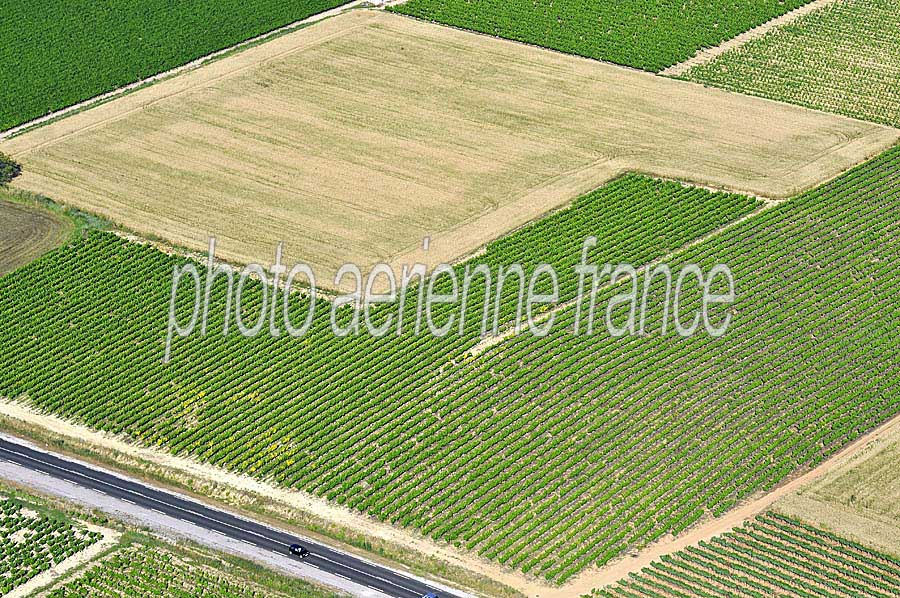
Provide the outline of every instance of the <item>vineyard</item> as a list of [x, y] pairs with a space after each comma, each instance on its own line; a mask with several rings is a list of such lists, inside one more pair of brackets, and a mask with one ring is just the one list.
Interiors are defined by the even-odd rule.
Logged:
[[888, 598], [900, 595], [900, 560], [874, 551], [830, 533], [774, 513], [767, 513], [727, 534], [663, 557], [637, 574], [613, 586], [592, 592], [592, 598], [652, 598], [682, 596], [757, 598], [776, 596], [835, 598], [853, 597]]
[[0, 23], [0, 64], [17, 67], [0, 69], [0, 132], [7, 129], [95, 96], [181, 65], [208, 54], [341, 4], [348, 0], [308, 0], [285, 2], [264, 0], [248, 3], [232, 0], [200, 3], [182, 0], [119, 0], [113, 4], [86, 0], [33, 0], [4, 3]]
[[78, 528], [64, 520], [43, 515], [27, 508], [18, 500], [11, 498], [0, 499], [0, 595], [4, 595], [38, 575], [86, 548], [101, 538], [101, 534]]
[[900, 47], [900, 14], [895, 0], [838, 0], [764, 36], [723, 54], [710, 63], [696, 66], [684, 74], [683, 78], [743, 93], [751, 94], [893, 126], [900, 127]]
[[[188, 562], [163, 549], [133, 544], [90, 568], [83, 574], [43, 594], [41, 598], [92, 597], [139, 597], [202, 596], [210, 598], [250, 598], [279, 597], [284, 595], [259, 587], [245, 579], [235, 578], [209, 567]], [[289, 595], [303, 598], [334, 596], [311, 588], [307, 591], [294, 591]]]
[[[478, 339], [477, 333], [439, 338], [411, 333], [388, 339], [329, 337], [327, 313], [317, 314], [311, 333], [303, 339], [196, 336], [177, 341], [170, 366], [161, 365], [170, 277], [175, 258], [101, 233], [50, 254], [0, 281], [0, 395], [25, 398], [39, 408], [213, 464], [307, 491], [556, 582], [718, 513], [756, 492], [768, 490], [794, 471], [813, 466], [862, 433], [900, 411], [900, 332], [896, 327], [900, 281], [893, 267], [900, 255], [900, 147], [809, 193], [767, 210], [702, 243], [680, 252], [670, 265], [728, 263], [739, 286], [731, 328], [725, 338], [661, 336], [652, 311], [647, 335], [621, 338], [569, 335], [573, 309], [559, 314], [555, 332], [544, 338], [519, 335], [473, 358], [463, 355]], [[600, 263], [649, 261], [755, 208], [753, 200], [627, 176], [565, 210], [490, 246], [482, 261], [515, 255], [567, 264], [580, 249], [579, 234], [591, 230], [601, 242], [592, 258]], [[192, 291], [180, 297], [179, 310], [185, 314]], [[221, 314], [224, 292], [219, 292], [212, 313]], [[221, 315], [210, 320], [212, 330], [221, 330]], [[306, 313], [298, 300], [297, 322]]]
[[599, 2], [587, 0], [565, 0], [553, 2], [546, 0], [412, 0], [391, 10], [424, 19], [587, 57], [656, 72], [691, 57], [700, 49], [711, 47], [804, 4], [810, 0], [765, 0], [753, 2], [736, 2], [732, 0], [718, 0], [700, 3], [686, 3], [673, 0], [629, 0], [625, 2]]

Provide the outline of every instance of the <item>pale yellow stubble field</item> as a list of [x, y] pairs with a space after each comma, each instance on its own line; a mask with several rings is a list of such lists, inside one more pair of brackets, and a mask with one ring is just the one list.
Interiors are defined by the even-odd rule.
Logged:
[[455, 258], [599, 185], [623, 170], [635, 170], [773, 197], [784, 197], [832, 176], [897, 141], [897, 130], [672, 80], [371, 10], [357, 10], [277, 39], [0, 144], [0, 149], [20, 158], [26, 169], [17, 185], [104, 216], [131, 229], [203, 251], [209, 235], [218, 237], [219, 255], [233, 261], [270, 263], [277, 242], [285, 241], [287, 262], [304, 260], [326, 275], [346, 260], [365, 266], [380, 260], [399, 262], [415, 257], [423, 236], [433, 236], [428, 264]]

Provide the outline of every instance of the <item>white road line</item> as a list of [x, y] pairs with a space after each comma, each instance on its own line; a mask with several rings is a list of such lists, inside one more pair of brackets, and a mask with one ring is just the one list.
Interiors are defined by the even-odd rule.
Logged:
[[[269, 541], [276, 541], [249, 529], [240, 528], [223, 521], [216, 520], [207, 516], [202, 513], [177, 506], [143, 494], [135, 490], [118, 486], [112, 483], [101, 480], [79, 472], [78, 475], [86, 479], [144, 498], [149, 501], [161, 504], [170, 508], [188, 513], [211, 522], [262, 538]], [[364, 571], [355, 568], [349, 565], [335, 561], [317, 553], [319, 558], [333, 563], [343, 568], [357, 573], [364, 576], [373, 578], [405, 591], [409, 591], [409, 589], [394, 582]], [[40, 463], [57, 470], [67, 471], [61, 467], [49, 462], [9, 449], [4, 449], [11, 453], [19, 455], [27, 459]], [[150, 510], [166, 516], [170, 515], [150, 506]], [[225, 534], [216, 530], [211, 530], [224, 536]], [[53, 477], [45, 472], [41, 472], [48, 476]], [[405, 579], [403, 576], [397, 576]]]

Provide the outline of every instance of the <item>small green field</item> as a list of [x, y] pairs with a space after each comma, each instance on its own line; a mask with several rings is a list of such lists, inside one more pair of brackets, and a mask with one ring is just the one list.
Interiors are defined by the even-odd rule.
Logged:
[[838, 598], [858, 597], [887, 598], [900, 595], [900, 560], [878, 552], [825, 531], [775, 513], [766, 513], [731, 532], [664, 557], [648, 567], [613, 586], [593, 591], [592, 598], [637, 598], [677, 596], [703, 596], [709, 598], [761, 598], [771, 596]]
[[0, 66], [0, 127], [2, 131], [95, 96], [181, 65], [208, 54], [341, 4], [348, 0], [261, 0], [249, 3], [232, 0], [173, 1], [159, 0], [118, 0], [114, 2], [98, 2], [91, 0], [28, 0], [0, 2]]
[[715, 0], [704, 2], [687, 2], [672, 0], [628, 0], [613, 2], [590, 0], [413, 0], [391, 9], [402, 14], [574, 54], [656, 72], [689, 58], [701, 49], [711, 47], [804, 4], [810, 0]]
[[[236, 569], [227, 562], [210, 559], [209, 556], [180, 549], [180, 556], [156, 542], [149, 545], [133, 541], [72, 578], [58, 584], [39, 596], [46, 598], [88, 597], [93, 598], [196, 596], [216, 598], [337, 598], [339, 594], [316, 588], [300, 580], [291, 580], [256, 569], [252, 571]], [[263, 585], [260, 577], [266, 578]]]
[[684, 74], [682, 78], [727, 89], [893, 126], [900, 127], [900, 10], [895, 0], [840, 0], [724, 54], [707, 64], [696, 66]]
[[57, 514], [49, 514], [37, 511], [16, 498], [0, 497], [0, 595], [4, 595], [91, 545], [101, 538], [101, 534], [90, 531]]

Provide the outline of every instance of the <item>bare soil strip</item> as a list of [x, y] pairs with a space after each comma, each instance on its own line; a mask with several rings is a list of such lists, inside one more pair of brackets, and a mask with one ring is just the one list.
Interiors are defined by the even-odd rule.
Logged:
[[[627, 557], [604, 568], [585, 571], [572, 582], [559, 589], [558, 593], [552, 591], [541, 595], [545, 598], [559, 598], [587, 594], [593, 589], [614, 583], [640, 570], [664, 555], [670, 554], [728, 532], [772, 507], [780, 499], [792, 496], [804, 487], [838, 469], [864, 451], [874, 442], [882, 441], [895, 435], [900, 431], [900, 416], [897, 416], [850, 444], [817, 467], [788, 481], [770, 492], [733, 509], [721, 517], [706, 522], [676, 538], [668, 537], [644, 549], [635, 557]], [[793, 511], [785, 514], [795, 515]]]
[[780, 512], [834, 532], [839, 535], [896, 556], [900, 556], [900, 424], [871, 441], [861, 450], [845, 458], [826, 474], [796, 494], [783, 498], [773, 507]]
[[[157, 235], [175, 244], [204, 252], [209, 234], [218, 237], [219, 256], [234, 263], [271, 263], [276, 245], [285, 241], [285, 263], [305, 261], [326, 281], [348, 260], [365, 269], [380, 260], [397, 265], [422, 257], [426, 265], [452, 261], [629, 170], [778, 199], [813, 186], [882, 151], [900, 139], [899, 130], [651, 75], [373, 10], [357, 9], [277, 38], [0, 143], [0, 149], [20, 159], [26, 170], [15, 184], [108, 218], [138, 233]], [[433, 237], [428, 255], [419, 252], [423, 237]]]
[[95, 560], [100, 555], [108, 549], [118, 543], [121, 534], [117, 531], [89, 524], [82, 524], [90, 531], [102, 534], [102, 538], [82, 551], [73, 555], [50, 569], [38, 575], [6, 594], [4, 598], [25, 598], [40, 589], [50, 585], [67, 573]]
[[218, 468], [149, 448], [137, 446], [120, 438], [97, 432], [54, 416], [42, 414], [21, 403], [0, 399], [0, 414], [44, 430], [53, 436], [61, 436], [158, 466], [176, 476], [185, 476], [202, 486], [207, 483], [225, 487], [239, 501], [254, 500], [250, 497], [265, 497], [278, 504], [285, 513], [308, 513], [321, 520], [337, 524], [418, 552], [432, 555], [449, 563], [464, 567], [515, 589], [532, 598], [569, 598], [590, 593], [592, 589], [615, 583], [631, 573], [638, 571], [663, 555], [672, 553], [730, 531], [770, 508], [781, 499], [792, 496], [802, 488], [843, 466], [875, 443], [900, 433], [900, 415], [855, 441], [816, 468], [794, 478], [768, 493], [742, 504], [721, 517], [703, 523], [677, 538], [668, 537], [646, 548], [635, 557], [626, 557], [604, 568], [586, 570], [574, 580], [558, 588], [477, 557], [331, 504], [324, 500], [295, 490], [288, 490], [244, 476], [226, 472]]
[[672, 66], [660, 72], [660, 75], [672, 77], [680, 76], [693, 67], [702, 64], [706, 64], [727, 51], [740, 47], [752, 40], [763, 36], [774, 29], [784, 26], [803, 16], [840, 0], [815, 0], [811, 2], [722, 43], [712, 48], [702, 49], [693, 57], [681, 63]]

